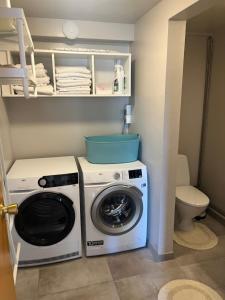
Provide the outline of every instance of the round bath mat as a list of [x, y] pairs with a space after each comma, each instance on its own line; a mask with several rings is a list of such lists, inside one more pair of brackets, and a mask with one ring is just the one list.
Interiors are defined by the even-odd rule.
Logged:
[[208, 227], [203, 224], [195, 222], [193, 230], [187, 232], [183, 231], [175, 230], [174, 235], [174, 241], [178, 244], [185, 247], [197, 250], [205, 250], [210, 249], [216, 246], [218, 242], [218, 238], [217, 237]]
[[197, 281], [189, 280], [184, 280], [186, 279], [182, 280], [176, 280], [169, 282], [161, 288], [159, 293], [158, 296], [158, 300], [211, 300], [223, 300], [219, 294], [211, 288], [204, 284]]

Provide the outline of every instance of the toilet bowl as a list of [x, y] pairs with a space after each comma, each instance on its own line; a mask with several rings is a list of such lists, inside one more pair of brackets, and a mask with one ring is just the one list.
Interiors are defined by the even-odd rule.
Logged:
[[185, 231], [189, 231], [193, 229], [193, 218], [199, 215], [204, 212], [209, 204], [209, 198], [202, 192], [196, 188], [190, 185], [190, 179], [188, 163], [187, 157], [184, 155], [178, 155], [177, 169], [176, 192], [176, 212], [175, 229]]

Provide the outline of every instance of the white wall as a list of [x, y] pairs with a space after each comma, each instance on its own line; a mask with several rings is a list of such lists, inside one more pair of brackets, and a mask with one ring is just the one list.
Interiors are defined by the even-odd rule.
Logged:
[[7, 99], [7, 106], [11, 129], [13, 150], [16, 159], [32, 157], [39, 157], [63, 155], [81, 155], [85, 154], [84, 136], [101, 134], [120, 133], [122, 129], [122, 111], [128, 99], [87, 99], [89, 98], [75, 99], [68, 98], [62, 99], [43, 99], [21, 100], [15, 99]]
[[[173, 16], [198, 1], [192, 1], [164, 0], [154, 7], [143, 17], [139, 21], [136, 25], [135, 38], [135, 48], [134, 46], [136, 72], [135, 77], [136, 82], [135, 87], [135, 102], [134, 115], [135, 121], [132, 130], [140, 133], [143, 141], [142, 150], [142, 160], [147, 164], [150, 178], [150, 205], [149, 228], [149, 237], [151, 245], [158, 254], [163, 254], [172, 253], [172, 247], [173, 215], [169, 216], [170, 212], [166, 213], [168, 207], [174, 206], [174, 199], [172, 205], [167, 195], [163, 191], [163, 181], [166, 176], [163, 164], [164, 137], [164, 131], [166, 88], [166, 77], [169, 19]], [[182, 42], [185, 32], [180, 29], [180, 36], [177, 36], [180, 54], [177, 57], [181, 58], [184, 45], [184, 39], [182, 48]], [[178, 81], [178, 92], [176, 97], [179, 97], [179, 89], [181, 93], [181, 88]], [[180, 72], [180, 66], [173, 65]], [[163, 224], [162, 228], [159, 224]]]
[[[77, 26], [78, 30], [78, 38], [81, 39], [109, 40], [122, 41], [134, 41], [134, 24], [111, 23], [87, 21], [73, 20]], [[65, 37], [63, 31], [63, 23], [68, 20], [59, 19], [39, 18], [27, 18], [28, 25], [30, 30], [33, 37], [56, 37], [61, 38]]]
[[207, 36], [191, 35], [187, 35], [186, 40], [184, 62], [184, 67], [183, 82], [180, 124], [179, 147], [179, 153], [188, 155], [191, 181], [191, 185], [197, 185], [200, 149], [203, 109], [204, 96], [205, 80], [206, 62], [207, 40]]
[[[163, 0], [153, 8], [144, 16], [139, 21], [136, 25], [135, 36], [135, 45], [134, 50], [136, 61], [135, 63], [136, 67], [135, 77], [136, 81], [135, 94], [135, 122], [132, 130], [139, 132], [142, 136], [143, 142], [142, 160], [148, 165], [150, 180], [149, 237], [150, 243], [158, 255], [171, 254], [173, 251], [173, 233], [175, 194], [176, 154], [178, 150], [179, 122], [179, 111], [181, 102], [182, 76], [182, 72], [183, 64], [182, 57], [184, 53], [184, 23], [176, 24], [170, 30], [168, 21], [172, 18], [175, 20], [185, 20], [192, 17], [215, 4], [218, 1], [213, 2], [209, 0], [184, 1], [172, 0]], [[174, 52], [174, 57], [168, 48], [168, 43], [173, 40], [176, 45], [176, 39], [172, 36], [177, 32], [177, 48], [172, 45]], [[176, 63], [170, 65], [173, 58]], [[175, 130], [174, 135], [171, 133]], [[170, 71], [172, 75], [170, 79]]]

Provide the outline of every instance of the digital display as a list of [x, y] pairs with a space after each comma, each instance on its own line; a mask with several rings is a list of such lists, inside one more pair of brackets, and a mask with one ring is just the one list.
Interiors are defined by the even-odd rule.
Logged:
[[51, 187], [64, 186], [69, 185], [78, 184], [78, 173], [73, 173], [69, 174], [53, 175], [47, 176], [43, 176], [43, 177], [39, 179], [39, 185], [42, 187], [47, 188]]
[[142, 170], [141, 169], [138, 169], [134, 170], [129, 170], [129, 179], [142, 178]]

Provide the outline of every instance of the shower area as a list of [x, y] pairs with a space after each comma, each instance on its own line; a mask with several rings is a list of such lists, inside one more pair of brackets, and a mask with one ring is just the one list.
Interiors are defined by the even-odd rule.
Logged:
[[182, 99], [180, 125], [179, 148], [179, 153], [186, 154], [189, 161], [191, 180], [191, 184], [197, 187], [209, 197], [210, 201], [209, 211], [225, 223], [225, 3], [213, 8], [190, 20], [187, 26], [183, 81]]

